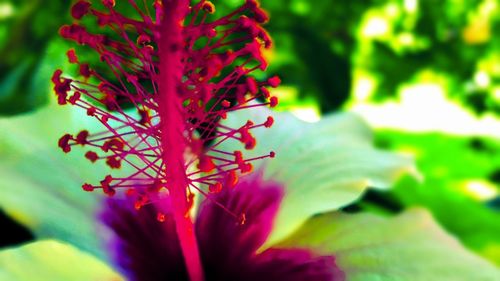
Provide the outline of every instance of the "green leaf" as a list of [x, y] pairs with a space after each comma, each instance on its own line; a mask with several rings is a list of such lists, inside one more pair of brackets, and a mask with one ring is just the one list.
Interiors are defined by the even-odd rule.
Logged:
[[[101, 163], [92, 164], [83, 157], [83, 152], [76, 151], [65, 155], [57, 146], [57, 139], [67, 132], [76, 133], [80, 130], [95, 127], [90, 118], [83, 117], [81, 112], [65, 107], [51, 105], [32, 113], [8, 118], [0, 118], [0, 129], [2, 133], [0, 140], [0, 206], [12, 217], [28, 227], [40, 238], [56, 238], [73, 244], [100, 256], [104, 256], [99, 248], [102, 246], [96, 234], [96, 224], [94, 218], [100, 197], [97, 193], [89, 194], [80, 189], [83, 182], [97, 182], [103, 178], [103, 171], [108, 171]], [[75, 146], [75, 150], [82, 149]]]
[[69, 245], [55, 241], [48, 240], [29, 244], [16, 248], [0, 251], [0, 280], [19, 281], [31, 281], [35, 280], [42, 281], [65, 281], [69, 280], [74, 281], [118, 281], [124, 279], [105, 264], [94, 257], [75, 248]]
[[405, 180], [400, 182], [390, 191], [392, 196], [406, 206], [422, 206], [429, 210], [444, 228], [453, 233], [467, 246], [482, 255], [500, 265], [500, 212], [493, 206], [488, 206], [486, 200], [495, 198], [500, 191], [498, 182], [494, 182], [496, 174], [500, 166], [500, 142], [493, 138], [475, 138], [446, 135], [439, 133], [408, 133], [388, 131], [382, 131], [377, 133], [378, 142], [388, 145], [394, 150], [405, 150], [414, 154], [419, 168], [425, 176], [425, 180], [421, 183], [417, 183], [411, 180]]
[[[371, 131], [359, 117], [347, 113], [327, 116], [317, 123], [307, 123], [299, 120], [290, 114], [272, 112], [265, 108], [256, 109], [250, 115], [236, 112], [229, 116], [226, 124], [235, 128], [242, 126], [249, 118], [257, 124], [265, 121], [268, 115], [274, 115], [275, 125], [271, 128], [257, 128], [254, 133], [257, 140], [257, 148], [244, 154], [249, 158], [267, 154], [274, 149], [277, 158], [263, 161], [256, 168], [263, 168], [265, 179], [281, 183], [286, 187], [285, 196], [275, 222], [275, 226], [266, 246], [270, 245], [287, 236], [313, 215], [338, 209], [358, 199], [368, 187], [388, 188], [403, 174], [409, 172], [417, 174], [411, 159], [382, 151], [373, 148]], [[242, 149], [242, 145], [236, 141], [226, 141], [223, 149], [227, 151]]]
[[444, 280], [462, 281], [481, 280], [488, 281], [499, 280], [500, 270], [493, 265], [465, 249], [455, 238], [451, 236], [435, 223], [430, 214], [423, 210], [413, 209], [393, 218], [384, 218], [369, 213], [349, 215], [338, 212], [320, 216], [311, 220], [279, 246], [288, 247], [306, 247], [314, 249], [320, 254], [334, 255], [338, 266], [346, 273], [347, 280], [354, 281], [376, 280], [413, 281]]

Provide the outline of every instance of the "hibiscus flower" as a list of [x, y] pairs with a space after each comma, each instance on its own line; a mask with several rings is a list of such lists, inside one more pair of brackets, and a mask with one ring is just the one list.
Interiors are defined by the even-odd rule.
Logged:
[[[24, 221], [38, 233], [70, 242], [102, 257], [107, 257], [128, 280], [339, 280], [363, 278], [363, 274], [384, 275], [376, 270], [363, 271], [364, 264], [350, 267], [358, 249], [339, 250], [337, 242], [323, 241], [314, 234], [333, 229], [328, 227], [319, 231], [309, 225], [311, 217], [327, 213], [353, 202], [370, 186], [388, 187], [402, 172], [414, 170], [411, 160], [372, 149], [368, 129], [357, 119], [348, 115], [329, 117], [314, 125], [299, 124], [289, 116], [275, 114], [263, 107], [276, 107], [277, 99], [271, 95], [267, 87], [277, 87], [281, 81], [276, 77], [255, 78], [255, 72], [268, 68], [261, 49], [271, 47], [271, 40], [261, 25], [269, 19], [256, 0], [248, 0], [233, 13], [211, 20], [216, 7], [207, 0], [192, 5], [186, 0], [153, 1], [152, 14], [146, 2], [128, 1], [128, 6], [135, 14], [120, 12], [113, 0], [102, 0], [102, 6], [79, 0], [70, 9], [76, 22], [60, 29], [61, 36], [93, 49], [104, 64], [92, 65], [81, 61], [75, 50], [67, 51], [69, 62], [78, 66], [79, 78], [71, 78], [56, 69], [52, 79], [58, 104], [84, 110], [54, 110], [51, 106], [30, 116], [5, 120], [4, 127], [12, 126], [4, 145], [13, 147], [6, 153], [5, 176], [7, 186], [2, 206], [14, 217]], [[62, 262], [45, 269], [49, 280], [60, 279], [119, 278], [102, 264], [55, 242], [49, 242], [21, 248], [20, 252], [38, 254], [39, 248], [59, 250], [58, 255], [70, 255]], [[45, 148], [43, 135], [52, 137], [59, 127], [65, 127], [57, 144], [65, 153], [76, 152], [94, 164], [81, 165], [70, 158], [54, 161], [55, 154]], [[65, 191], [80, 176], [79, 185], [86, 191], [100, 190], [107, 198], [85, 202], [81, 195], [64, 203]], [[487, 268], [488, 264], [458, 248], [454, 250], [460, 260], [446, 260], [447, 267], [463, 261]], [[98, 268], [87, 273], [69, 268], [69, 274], [60, 268], [72, 260], [80, 267], [79, 257]], [[88, 16], [94, 17], [103, 32], [96, 34], [91, 32], [79, 21]], [[20, 264], [7, 262], [5, 274], [20, 279], [31, 273], [15, 269]], [[469, 267], [461, 272], [432, 272], [443, 278], [467, 276]], [[394, 272], [391, 277], [415, 276], [422, 267], [410, 267], [402, 273]], [[19, 251], [5, 251], [3, 260], [12, 259]], [[76, 118], [74, 128], [70, 128], [71, 115]], [[78, 114], [89, 116], [89, 121], [82, 121]], [[416, 261], [402, 260], [405, 265], [414, 265]], [[18, 162], [23, 153], [31, 157]], [[50, 130], [41, 130], [40, 120]], [[491, 275], [493, 270], [484, 270], [482, 274]], [[31, 130], [25, 122], [38, 126]], [[408, 244], [421, 242], [417, 237]], [[196, 208], [195, 198], [202, 198]], [[385, 258], [377, 256], [376, 263]], [[429, 250], [429, 255], [440, 255]], [[440, 233], [434, 225], [432, 231]]]
[[[402, 174], [408, 172], [416, 174], [410, 159], [375, 149], [371, 146], [371, 132], [360, 119], [349, 114], [327, 116], [317, 123], [305, 123], [286, 113], [271, 113], [279, 123], [273, 128], [255, 132], [264, 150], [279, 144], [275, 159], [268, 159], [256, 166], [256, 172], [246, 177], [230, 192], [222, 192], [200, 203], [195, 222], [202, 260], [208, 280], [353, 280], [497, 280], [499, 271], [496, 267], [469, 252], [454, 238], [439, 227], [424, 209], [411, 209], [393, 218], [370, 214], [347, 214], [336, 210], [358, 199], [368, 187], [387, 188]], [[168, 205], [149, 204], [137, 212], [126, 198], [110, 198], [80, 191], [81, 180], [99, 179], [103, 172], [76, 155], [61, 156], [52, 141], [67, 129], [59, 126], [61, 120], [76, 129], [92, 127], [84, 116], [66, 108], [51, 105], [36, 112], [16, 117], [0, 119], [0, 128], [6, 133], [0, 142], [0, 175], [0, 206], [10, 215], [31, 229], [40, 241], [0, 252], [0, 277], [5, 280], [187, 280], [186, 273]], [[220, 203], [232, 212], [244, 211], [247, 215], [243, 225], [238, 224], [230, 214], [214, 202]], [[228, 118], [228, 122], [245, 122], [247, 116], [236, 114]], [[166, 215], [160, 223], [156, 217], [158, 211]], [[255, 110], [256, 115], [265, 116]]]

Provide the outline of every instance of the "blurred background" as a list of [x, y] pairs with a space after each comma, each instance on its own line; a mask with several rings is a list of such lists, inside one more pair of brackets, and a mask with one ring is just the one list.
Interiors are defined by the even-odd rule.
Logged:
[[[364, 117], [374, 129], [376, 146], [414, 156], [425, 179], [422, 184], [406, 177], [392, 190], [384, 193], [371, 191], [357, 204], [344, 208], [348, 212], [367, 211], [390, 214], [411, 206], [422, 206], [430, 210], [438, 221], [473, 251], [500, 265], [500, 5], [497, 0], [262, 0], [262, 5], [273, 17], [267, 27], [275, 43], [273, 49], [266, 54], [271, 62], [270, 72], [281, 76], [284, 84], [274, 92], [280, 97], [281, 110], [288, 110], [310, 123], [319, 120], [322, 115], [341, 110], [355, 111]], [[31, 111], [46, 103], [51, 92], [50, 77], [55, 69], [68, 67], [65, 53], [72, 45], [58, 37], [57, 32], [61, 25], [72, 21], [69, 15], [70, 1], [40, 0], [0, 0], [0, 115], [7, 116]], [[0, 229], [2, 247], [33, 239], [28, 231], [2, 213]], [[242, 0], [213, 0], [219, 14], [241, 4]]]

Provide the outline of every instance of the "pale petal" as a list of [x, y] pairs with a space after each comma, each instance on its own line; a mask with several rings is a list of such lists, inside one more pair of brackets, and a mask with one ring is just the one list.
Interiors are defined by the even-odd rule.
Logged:
[[[229, 116], [226, 124], [233, 127], [242, 126], [249, 118], [257, 124], [266, 120], [267, 116], [273, 115], [276, 124], [271, 128], [257, 128], [254, 133], [257, 140], [257, 146], [255, 150], [245, 153], [249, 158], [267, 154], [271, 151], [276, 151], [276, 158], [263, 161], [256, 168], [263, 167], [265, 179], [283, 183], [286, 189], [285, 197], [275, 222], [275, 227], [265, 247], [269, 246], [290, 234], [309, 218], [316, 214], [334, 210], [347, 205], [358, 199], [368, 187], [387, 188], [404, 173], [410, 172], [417, 175], [412, 159], [375, 149], [372, 145], [372, 134], [366, 124], [356, 115], [346, 113], [327, 116], [317, 123], [308, 123], [301, 121], [290, 114], [273, 112], [265, 108], [256, 108], [251, 116], [235, 113]], [[235, 141], [228, 141], [223, 148], [227, 151], [242, 149], [242, 145]]]
[[411, 281], [447, 280], [454, 281], [491, 281], [500, 280], [500, 270], [493, 265], [465, 249], [455, 238], [451, 236], [436, 224], [428, 212], [420, 209], [414, 209], [392, 218], [385, 218], [370, 214], [343, 214], [339, 212], [323, 215], [310, 220], [279, 246], [288, 247], [309, 247], [321, 254], [333, 254], [339, 266], [346, 274], [347, 280], [352, 281], [378, 280]]
[[[92, 194], [84, 192], [81, 188], [82, 182], [97, 182], [103, 178], [102, 170], [107, 170], [98, 163], [92, 164], [83, 157], [83, 152], [76, 151], [65, 155], [57, 146], [58, 139], [65, 133], [76, 133], [80, 130], [94, 127], [89, 118], [82, 117], [80, 112], [68, 107], [50, 105], [35, 112], [15, 117], [5, 118], [0, 118], [0, 130], [2, 134], [0, 141], [0, 207], [15, 219], [26, 225], [39, 237], [52, 237], [67, 241], [99, 255], [100, 244], [95, 233], [94, 213], [100, 196], [96, 193]], [[76, 146], [74, 150], [81, 150]]]
[[105, 264], [94, 257], [75, 248], [67, 244], [49, 240], [28, 244], [20, 247], [4, 250], [0, 252], [0, 280], [11, 281], [65, 281], [69, 280], [74, 281], [117, 281], [125, 280]]

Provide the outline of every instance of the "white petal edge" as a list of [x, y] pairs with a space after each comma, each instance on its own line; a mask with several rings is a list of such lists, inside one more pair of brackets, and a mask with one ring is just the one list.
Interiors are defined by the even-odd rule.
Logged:
[[[55, 238], [69, 242], [102, 257], [101, 244], [96, 234], [95, 214], [97, 210], [99, 201], [102, 197], [97, 192], [90, 194], [83, 191], [80, 186], [85, 182], [99, 182], [103, 176], [103, 171], [110, 170], [100, 163], [91, 164], [84, 156], [84, 151], [76, 151], [65, 155], [57, 146], [57, 141], [64, 133], [76, 133], [83, 129], [91, 129], [96, 128], [96, 124], [81, 111], [67, 106], [59, 106], [51, 104], [33, 112], [12, 117], [0, 118], [0, 129], [3, 133], [0, 142], [0, 208], [33, 231], [38, 238]], [[83, 150], [76, 146], [74, 150]]]
[[464, 248], [459, 241], [440, 227], [426, 210], [414, 208], [407, 211], [395, 217], [388, 218], [366, 213], [362, 214], [345, 214], [338, 212], [323, 215], [313, 218], [279, 246], [287, 248], [304, 247], [315, 250], [317, 254], [334, 255], [338, 266], [345, 272], [348, 281], [382, 280], [387, 281], [472, 281], [493, 281], [500, 280], [500, 269]]

